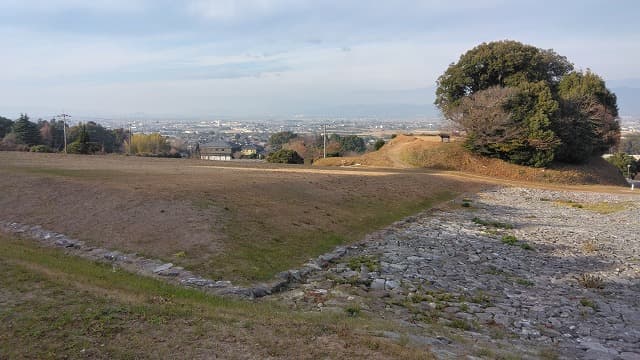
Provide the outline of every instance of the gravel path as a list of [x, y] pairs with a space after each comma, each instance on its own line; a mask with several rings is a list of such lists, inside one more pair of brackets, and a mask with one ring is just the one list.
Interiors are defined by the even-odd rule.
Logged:
[[[483, 192], [461, 202], [406, 219], [370, 236], [368, 240], [348, 249], [347, 257], [314, 276], [303, 286], [286, 294], [285, 298], [300, 307], [313, 301], [319, 309], [358, 309], [376, 316], [397, 318], [425, 331], [413, 341], [431, 346], [435, 354], [442, 358], [457, 358], [463, 355], [493, 358], [502, 350], [526, 358], [549, 357], [597, 359], [640, 359], [640, 196], [577, 192], [565, 192], [519, 188], [504, 188]], [[383, 336], [398, 337], [391, 332]]]

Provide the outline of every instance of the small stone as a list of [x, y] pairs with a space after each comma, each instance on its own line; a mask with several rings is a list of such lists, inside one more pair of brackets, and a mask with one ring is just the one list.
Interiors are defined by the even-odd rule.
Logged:
[[383, 279], [377, 278], [379, 279], [374, 279], [371, 283], [370, 288], [373, 290], [383, 290], [385, 287], [385, 282], [387, 282]]
[[623, 352], [619, 354], [620, 359], [625, 360], [640, 360], [640, 352], [636, 353], [630, 352]]
[[[174, 265], [171, 263], [165, 263], [153, 269], [153, 272], [157, 274], [158, 273], [165, 271], [171, 268]], [[108, 253], [104, 256], [107, 257]]]
[[389, 280], [385, 282], [385, 289], [390, 290], [392, 290], [398, 288], [400, 285], [397, 281], [393, 280]]

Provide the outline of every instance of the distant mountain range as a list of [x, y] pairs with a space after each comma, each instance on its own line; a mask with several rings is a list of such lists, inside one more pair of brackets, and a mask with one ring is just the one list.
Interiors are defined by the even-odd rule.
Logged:
[[[272, 118], [287, 118], [296, 114], [302, 114], [306, 117], [353, 118], [378, 118], [390, 120], [433, 120], [441, 118], [440, 111], [432, 104], [435, 97], [435, 86], [413, 89], [380, 91], [378, 90], [355, 93], [349, 98], [350, 103], [345, 104], [329, 105], [332, 101], [327, 101], [324, 106], [319, 106], [316, 102], [312, 102], [269, 114], [183, 114], [147, 114], [143, 113], [129, 114], [91, 115], [86, 112], [73, 114], [72, 120], [79, 120], [122, 119], [133, 121], [153, 119], [178, 119], [187, 121], [196, 120], [222, 118], [253, 118], [257, 119]], [[640, 118], [640, 79], [608, 82], [609, 87], [617, 96], [621, 117]], [[61, 111], [36, 107], [29, 109], [13, 108], [0, 106], [0, 116], [17, 117], [18, 113], [27, 112], [34, 120], [40, 117], [47, 119]]]
[[620, 87], [610, 89], [616, 94], [618, 101], [618, 105], [620, 112], [621, 116], [633, 116], [640, 117], [640, 86], [638, 87]]

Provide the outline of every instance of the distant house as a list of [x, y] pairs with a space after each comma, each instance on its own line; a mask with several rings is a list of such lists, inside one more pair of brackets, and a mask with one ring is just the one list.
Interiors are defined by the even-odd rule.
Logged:
[[254, 145], [243, 145], [241, 148], [240, 152], [242, 156], [249, 157], [253, 156], [257, 154], [257, 147]]
[[200, 146], [200, 159], [205, 160], [213, 160], [230, 161], [232, 158], [232, 146], [224, 141], [216, 141], [207, 143]]

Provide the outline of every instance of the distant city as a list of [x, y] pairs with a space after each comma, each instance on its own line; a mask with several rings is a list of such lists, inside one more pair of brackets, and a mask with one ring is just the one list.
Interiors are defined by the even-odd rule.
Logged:
[[[82, 122], [93, 121], [111, 129], [120, 128], [131, 130], [134, 134], [141, 133], [159, 133], [164, 136], [181, 139], [187, 144], [191, 145], [200, 144], [221, 140], [241, 145], [257, 145], [264, 146], [267, 142], [270, 135], [277, 132], [290, 131], [299, 134], [316, 134], [321, 135], [325, 125], [328, 134], [349, 135], [357, 135], [368, 138], [390, 138], [392, 134], [409, 133], [442, 132], [451, 131], [450, 124], [442, 118], [405, 118], [395, 119], [391, 118], [369, 117], [349, 118], [345, 117], [313, 118], [300, 115], [287, 118], [244, 119], [234, 118], [217, 118], [200, 120], [187, 118], [183, 119], [160, 118], [156, 119], [139, 116], [133, 116], [129, 118], [114, 118], [73, 116], [69, 124], [76, 124]], [[627, 133], [640, 132], [640, 116], [622, 116], [620, 120], [623, 134]]]
[[246, 144], [265, 145], [271, 134], [283, 131], [289, 131], [299, 134], [322, 134], [325, 125], [328, 134], [351, 135], [359, 135], [365, 137], [387, 138], [396, 133], [412, 133], [447, 130], [447, 123], [441, 119], [398, 119], [360, 118], [356, 119], [338, 118], [316, 119], [303, 118], [256, 120], [221, 119], [201, 120], [185, 120], [165, 119], [155, 120], [143, 119], [131, 120], [100, 118], [86, 118], [74, 117], [70, 123], [74, 124], [81, 121], [94, 121], [108, 128], [122, 128], [129, 129], [134, 133], [152, 133], [156, 132], [169, 137], [183, 139], [187, 144], [206, 143], [219, 140], [227, 141], [239, 144]]

